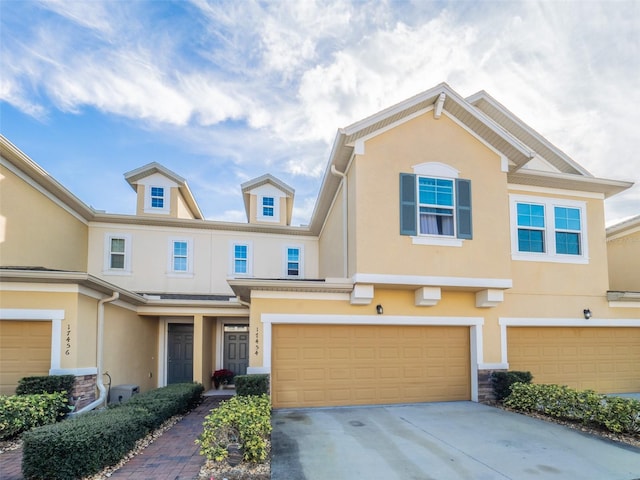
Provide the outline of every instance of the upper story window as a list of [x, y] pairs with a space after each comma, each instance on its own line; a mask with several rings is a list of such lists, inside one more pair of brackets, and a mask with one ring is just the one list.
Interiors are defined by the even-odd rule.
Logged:
[[232, 243], [232, 256], [231, 260], [232, 268], [232, 273], [238, 275], [251, 275], [252, 271], [251, 262], [251, 244], [247, 243]]
[[169, 238], [169, 263], [168, 270], [170, 273], [183, 274], [193, 273], [193, 265], [192, 240], [187, 238]]
[[274, 197], [262, 197], [262, 216], [267, 217], [273, 217], [274, 215]]
[[150, 199], [151, 201], [151, 207], [154, 208], [164, 209], [165, 203], [164, 194], [165, 190], [164, 187], [151, 187]]
[[258, 202], [257, 219], [262, 221], [271, 222], [278, 222], [280, 218], [279, 212], [280, 206], [280, 198], [276, 196], [271, 195], [258, 196]]
[[[413, 242], [420, 244], [462, 246], [462, 239], [472, 239], [471, 184], [470, 180], [455, 178], [446, 178], [420, 174], [412, 174], [400, 173], [400, 235], [408, 235], [413, 237]], [[441, 164], [435, 164], [439, 172], [458, 174], [453, 169]], [[429, 168], [416, 168], [417, 171], [429, 171]], [[433, 164], [422, 164], [429, 167]]]
[[303, 261], [302, 247], [296, 246], [289, 246], [285, 248], [285, 253], [286, 257], [285, 266], [285, 277], [302, 277]]
[[131, 236], [127, 234], [106, 234], [105, 239], [104, 273], [109, 274], [129, 274], [131, 262]]
[[512, 229], [512, 258], [519, 260], [545, 261], [571, 263], [588, 263], [585, 218], [586, 206], [584, 202], [518, 195], [511, 195]]

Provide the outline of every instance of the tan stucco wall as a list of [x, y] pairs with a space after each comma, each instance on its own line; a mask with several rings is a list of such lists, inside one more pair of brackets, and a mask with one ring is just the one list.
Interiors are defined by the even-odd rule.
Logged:
[[[438, 120], [434, 120], [432, 111], [422, 115], [365, 142], [365, 154], [356, 156], [355, 162], [357, 199], [355, 220], [357, 260], [355, 269], [359, 273], [384, 273], [388, 274], [500, 278], [509, 278], [511, 274], [509, 252], [510, 241], [506, 175], [501, 169], [500, 157], [444, 115]], [[399, 173], [413, 173], [412, 167], [426, 162], [440, 162], [459, 170], [459, 178], [472, 179], [473, 239], [464, 241], [462, 247], [446, 247], [426, 245], [413, 245], [411, 237], [399, 235]]]
[[319, 274], [320, 278], [335, 277], [345, 277], [344, 256], [345, 252], [344, 245], [344, 220], [343, 191], [341, 187], [337, 194], [334, 202], [329, 212], [318, 242], [319, 247], [319, 255], [322, 260], [319, 265]]
[[[135, 312], [112, 303], [107, 303], [105, 307], [104, 356], [103, 360], [104, 370], [111, 375], [112, 385], [131, 384], [139, 385], [142, 392], [157, 387], [158, 351], [158, 319], [154, 317], [139, 316]], [[104, 381], [108, 381], [105, 376]]]
[[[88, 265], [90, 273], [132, 291], [188, 293], [197, 294], [233, 294], [226, 280], [231, 274], [231, 248], [233, 242], [250, 243], [252, 247], [252, 275], [259, 278], [270, 278], [282, 276], [284, 272], [285, 256], [285, 246], [301, 245], [304, 250], [304, 278], [318, 278], [318, 246], [316, 237], [202, 230], [196, 229], [104, 224], [92, 224], [89, 237], [90, 252]], [[132, 246], [131, 253], [132, 262], [130, 275], [114, 275], [104, 271], [105, 249], [105, 238], [106, 234], [126, 234], [131, 235]], [[193, 275], [169, 274], [170, 238], [193, 239]]]
[[607, 241], [608, 261], [608, 268], [610, 283], [610, 289], [616, 291], [627, 291], [640, 292], [640, 226], [630, 231], [616, 235]]
[[18, 177], [4, 167], [0, 167], [0, 262], [2, 266], [40, 266], [52, 269], [80, 271], [87, 271], [87, 247], [88, 229], [87, 225]]

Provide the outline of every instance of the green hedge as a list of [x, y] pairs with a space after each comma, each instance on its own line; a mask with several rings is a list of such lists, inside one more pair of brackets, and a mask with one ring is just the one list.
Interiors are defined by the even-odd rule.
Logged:
[[515, 383], [531, 383], [533, 377], [531, 373], [527, 371], [497, 371], [492, 373], [490, 378], [494, 394], [497, 401], [503, 401], [511, 392], [511, 386]]
[[53, 376], [39, 376], [25, 377], [19, 380], [16, 390], [16, 395], [22, 395], [48, 393], [62, 392], [63, 391], [70, 393], [73, 389], [75, 381], [75, 375], [55, 375]]
[[236, 375], [234, 378], [236, 393], [239, 396], [244, 396], [269, 394], [269, 374], [250, 374], [248, 375]]
[[210, 460], [221, 461], [227, 457], [227, 446], [231, 443], [241, 443], [245, 460], [252, 462], [263, 462], [267, 455], [267, 442], [271, 429], [270, 417], [271, 413], [271, 404], [268, 396], [264, 394], [259, 396], [236, 396], [227, 401], [221, 402], [218, 408], [214, 409], [205, 419], [203, 432], [195, 442], [201, 446], [201, 454], [205, 456]]
[[64, 418], [70, 410], [67, 393], [63, 392], [33, 394], [29, 395], [0, 396], [0, 440], [10, 439], [33, 428], [54, 423]]
[[116, 464], [134, 447], [137, 440], [143, 437], [173, 415], [184, 413], [200, 402], [204, 388], [201, 384], [190, 383], [173, 385], [136, 395], [130, 400], [102, 411], [96, 411], [80, 415], [64, 422], [35, 429], [23, 435], [23, 456], [22, 469], [25, 479], [69, 480], [78, 479], [95, 474], [108, 466]]
[[633, 399], [602, 395], [590, 390], [581, 391], [572, 389], [566, 386], [516, 383], [512, 387], [511, 393], [504, 402], [504, 406], [518, 410], [528, 412], [536, 412], [553, 417], [602, 427], [616, 433], [626, 433], [640, 437], [640, 401]]

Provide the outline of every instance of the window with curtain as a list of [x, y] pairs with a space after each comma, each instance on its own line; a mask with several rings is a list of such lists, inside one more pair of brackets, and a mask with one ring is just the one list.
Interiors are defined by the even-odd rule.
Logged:
[[455, 236], [454, 217], [454, 181], [449, 179], [443, 179], [424, 177], [418, 177], [419, 234], [451, 236]]

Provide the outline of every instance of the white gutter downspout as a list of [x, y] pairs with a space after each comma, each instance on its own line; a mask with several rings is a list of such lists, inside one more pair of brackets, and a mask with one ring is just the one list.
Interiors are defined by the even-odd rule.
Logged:
[[332, 164], [330, 170], [333, 175], [340, 177], [343, 188], [343, 236], [344, 254], [343, 277], [347, 279], [348, 273], [348, 216], [347, 218], [348, 211], [347, 204], [348, 198], [347, 191], [347, 178], [345, 173], [339, 172], [336, 168], [334, 164]]
[[107, 392], [102, 380], [103, 368], [104, 330], [104, 304], [112, 302], [119, 298], [119, 293], [114, 291], [113, 296], [99, 300], [98, 304], [97, 319], [97, 377], [97, 387], [100, 393], [98, 399], [75, 412], [74, 415], [83, 413], [94, 409], [106, 402]]

